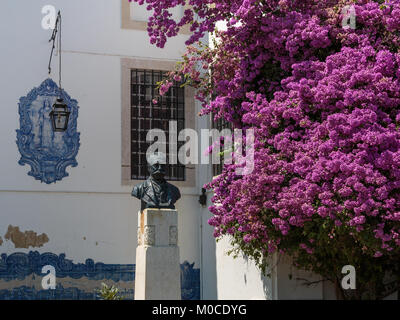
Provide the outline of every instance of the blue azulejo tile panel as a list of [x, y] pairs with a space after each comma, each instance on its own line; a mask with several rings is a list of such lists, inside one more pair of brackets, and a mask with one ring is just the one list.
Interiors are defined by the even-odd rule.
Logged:
[[[77, 101], [71, 98], [64, 90], [60, 89], [54, 81], [50, 79], [46, 79], [40, 86], [31, 90], [28, 95], [20, 98], [18, 111], [20, 118], [20, 127], [17, 131], [17, 144], [21, 157], [19, 161], [20, 165], [28, 165], [32, 168], [27, 174], [40, 181], [49, 184], [63, 179], [69, 175], [66, 171], [67, 166], [77, 167], [76, 157], [80, 146], [80, 135], [77, 131], [78, 106]], [[50, 115], [52, 108], [58, 97], [62, 97], [63, 101], [68, 107], [70, 113], [67, 130], [64, 132], [54, 132], [52, 126]]]
[[[0, 300], [92, 300], [99, 299], [98, 291], [103, 283], [117, 287], [122, 296], [126, 299], [134, 299], [135, 264], [106, 264], [99, 262], [95, 263], [92, 259], [88, 259], [83, 263], [74, 263], [63, 254], [45, 253], [41, 254], [36, 251], [32, 251], [27, 254], [23, 253], [4, 254], [0, 255]], [[200, 300], [200, 270], [194, 268], [194, 264], [185, 261], [181, 266], [182, 300]], [[46, 274], [41, 271], [44, 266], [52, 266], [55, 274], [55, 288], [44, 290], [42, 282]]]

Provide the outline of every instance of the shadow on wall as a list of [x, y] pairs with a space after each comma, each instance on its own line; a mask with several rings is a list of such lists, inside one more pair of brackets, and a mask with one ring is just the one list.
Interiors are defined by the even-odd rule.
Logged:
[[[27, 253], [14, 253], [10, 255], [2, 254], [0, 261], [0, 300], [99, 300], [97, 290], [101, 288], [101, 284], [105, 283], [110, 286], [115, 285], [125, 299], [133, 300], [134, 292], [135, 264], [105, 264], [100, 262], [94, 263], [93, 259], [87, 259], [85, 263], [74, 264], [71, 260], [65, 259], [65, 254], [41, 253], [35, 251]], [[185, 261], [181, 266], [182, 300], [200, 300], [200, 270], [194, 268], [194, 264]], [[53, 266], [55, 271], [55, 289], [43, 290], [42, 281], [47, 275], [41, 271], [44, 266]]]
[[276, 284], [277, 291], [276, 296], [278, 300], [284, 299], [287, 300], [299, 299], [304, 300], [336, 300], [335, 296], [334, 287], [329, 285], [328, 281], [323, 281], [320, 276], [310, 272], [302, 270], [300, 270], [293, 266], [291, 258], [285, 255], [279, 255], [276, 262], [277, 266], [276, 275], [277, 273], [277, 286]]
[[273, 284], [274, 282], [272, 279], [274, 270], [274, 268], [273, 264], [270, 271], [267, 271], [266, 270], [266, 274], [269, 272], [271, 273], [271, 277], [269, 277], [260, 272], [260, 279], [263, 285], [263, 290], [265, 298], [265, 299], [269, 299], [274, 300], [273, 288]]
[[[264, 295], [263, 299], [268, 300], [272, 300], [273, 298], [273, 294], [272, 289], [273, 291], [271, 277], [268, 276], [269, 273], [272, 273], [272, 268], [266, 270], [265, 275], [261, 270], [257, 269], [256, 268], [258, 274], [259, 272], [260, 280], [260, 281], [262, 285], [263, 295]], [[247, 270], [251, 270], [250, 266], [254, 267], [254, 261], [250, 260], [248, 256], [242, 255], [242, 259], [243, 259], [247, 267]], [[247, 276], [245, 272], [244, 274], [244, 280], [246, 286], [247, 284]], [[262, 298], [252, 298], [255, 299], [259, 300]]]

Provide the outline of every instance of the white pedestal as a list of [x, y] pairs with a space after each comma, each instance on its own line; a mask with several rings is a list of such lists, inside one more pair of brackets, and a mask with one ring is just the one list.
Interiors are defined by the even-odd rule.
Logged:
[[177, 210], [163, 209], [146, 209], [142, 212], [139, 212], [138, 219], [138, 246], [136, 250], [135, 292], [135, 300], [181, 300], [180, 263], [179, 252], [179, 248], [177, 244], [178, 236]]

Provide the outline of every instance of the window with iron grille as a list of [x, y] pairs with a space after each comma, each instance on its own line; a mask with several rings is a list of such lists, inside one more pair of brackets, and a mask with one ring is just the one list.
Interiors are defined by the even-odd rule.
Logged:
[[[185, 89], [181, 87], [182, 83], [175, 81], [167, 93], [163, 96], [158, 95], [157, 82], [161, 81], [166, 78], [166, 72], [162, 71], [138, 69], [131, 69], [131, 180], [138, 180], [146, 179], [149, 175], [147, 171], [146, 151], [153, 142], [146, 142], [146, 136], [149, 130], [154, 129], [160, 129], [164, 131], [166, 135], [166, 147], [167, 159], [169, 159], [170, 154], [173, 150], [169, 144], [169, 121], [176, 121], [177, 125], [176, 144], [175, 150], [179, 151], [180, 147], [186, 143], [177, 140], [179, 132], [185, 128]], [[179, 163], [177, 164], [168, 164], [167, 169], [166, 179], [173, 181], [185, 181], [185, 166]], [[152, 103], [155, 98], [159, 102], [156, 104]]]
[[[211, 114], [212, 129], [216, 129], [221, 132], [221, 131], [225, 129], [229, 129], [232, 130], [232, 124], [224, 119], [225, 118], [219, 118], [218, 120], [214, 120], [215, 114]], [[217, 164], [213, 164], [213, 176], [217, 176], [221, 174], [222, 172], [223, 167], [224, 163], [224, 158], [222, 155], [220, 158], [220, 162]], [[221, 148], [221, 152], [222, 150], [224, 148]]]

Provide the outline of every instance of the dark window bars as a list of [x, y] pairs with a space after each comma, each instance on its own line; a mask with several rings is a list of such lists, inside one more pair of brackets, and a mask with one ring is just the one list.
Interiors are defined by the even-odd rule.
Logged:
[[[185, 128], [185, 98], [184, 89], [181, 82], [174, 81], [173, 85], [163, 97], [159, 95], [157, 87], [157, 82], [166, 79], [166, 71], [135, 69], [131, 69], [131, 180], [138, 180], [147, 179], [148, 175], [147, 169], [146, 152], [148, 148], [153, 142], [146, 142], [146, 136], [149, 130], [154, 129], [160, 129], [164, 131], [166, 135], [166, 150], [168, 160], [170, 155], [169, 134], [169, 121], [177, 121], [176, 148], [177, 153], [184, 142], [179, 142], [177, 139], [179, 132]], [[167, 169], [166, 179], [172, 181], [185, 181], [185, 166], [178, 161], [178, 164], [168, 164]], [[154, 104], [152, 99], [156, 99], [158, 103]]]

